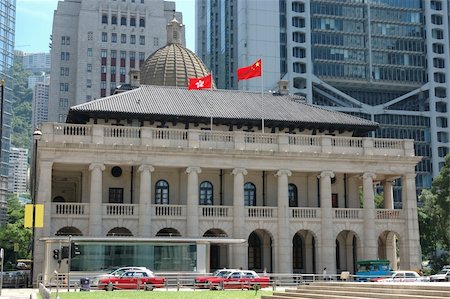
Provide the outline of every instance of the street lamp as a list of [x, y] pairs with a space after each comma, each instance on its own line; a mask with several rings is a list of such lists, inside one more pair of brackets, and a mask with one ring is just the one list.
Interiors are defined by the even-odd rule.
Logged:
[[32, 229], [31, 252], [31, 272], [30, 270], [31, 278], [31, 284], [33, 287], [34, 271], [34, 249], [35, 241], [34, 243], [35, 235], [35, 212], [36, 196], [37, 196], [36, 192], [37, 188], [36, 184], [37, 180], [37, 157], [38, 141], [41, 139], [42, 133], [37, 127], [33, 134], [34, 145], [33, 150], [33, 155], [32, 188], [31, 187], [32, 194], [32, 204], [33, 208], [32, 223]]

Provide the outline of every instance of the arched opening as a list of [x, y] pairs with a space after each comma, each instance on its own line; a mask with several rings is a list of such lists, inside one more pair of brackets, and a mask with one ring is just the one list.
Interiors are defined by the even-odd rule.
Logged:
[[55, 235], [58, 236], [82, 236], [82, 232], [77, 228], [72, 226], [67, 226], [58, 230]]
[[293, 258], [292, 263], [293, 273], [316, 273], [315, 263], [316, 265], [316, 257], [315, 238], [312, 232], [306, 230], [302, 230], [297, 232], [294, 236], [292, 240], [293, 252]]
[[56, 196], [53, 200], [54, 203], [64, 203], [65, 201], [64, 197], [60, 196]]
[[337, 236], [335, 241], [336, 249], [335, 247], [336, 261], [336, 273], [340, 273], [343, 271], [348, 271], [355, 274], [356, 268], [356, 262], [358, 258], [358, 254], [357, 254], [360, 250], [361, 243], [355, 232], [347, 230], [340, 232]]
[[200, 184], [199, 193], [199, 204], [202, 205], [213, 205], [214, 203], [213, 194], [214, 194], [213, 190], [213, 186], [211, 182], [207, 181], [205, 181]]
[[399, 235], [395, 232], [389, 231], [384, 231], [378, 238], [378, 259], [386, 259], [390, 261], [390, 265], [393, 270], [397, 270], [401, 268], [401, 261], [402, 263], [401, 254], [401, 244]]
[[164, 228], [160, 230], [159, 230], [156, 235], [158, 237], [180, 237], [181, 235], [179, 231], [173, 228]]
[[116, 227], [112, 229], [107, 233], [107, 236], [112, 237], [129, 237], [134, 235], [131, 232], [131, 231], [124, 227]]
[[[218, 269], [225, 268], [229, 265], [228, 258], [228, 245], [215, 243], [210, 244], [210, 272], [214, 271]], [[223, 230], [219, 229], [210, 229], [204, 233], [203, 237], [213, 238], [216, 237], [229, 237]]]
[[244, 184], [244, 205], [247, 206], [256, 206], [256, 187], [253, 183], [249, 182], [248, 182]]
[[268, 232], [264, 230], [254, 230], [250, 235], [248, 239], [248, 269], [253, 270], [257, 272], [263, 272], [264, 270], [268, 272], [272, 272], [273, 265], [272, 264], [272, 238]]
[[155, 187], [155, 204], [169, 204], [169, 185], [167, 181], [164, 180], [160, 180], [156, 182]]

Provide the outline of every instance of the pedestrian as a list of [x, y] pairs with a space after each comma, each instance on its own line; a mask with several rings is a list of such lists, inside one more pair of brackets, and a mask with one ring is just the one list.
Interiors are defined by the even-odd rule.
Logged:
[[327, 274], [326, 267], [324, 267], [323, 271], [322, 275], [323, 273], [323, 280], [327, 280]]

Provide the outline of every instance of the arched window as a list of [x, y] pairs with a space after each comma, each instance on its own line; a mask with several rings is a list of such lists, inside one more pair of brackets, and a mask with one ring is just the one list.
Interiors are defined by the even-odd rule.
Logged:
[[160, 180], [156, 182], [155, 189], [155, 204], [169, 204], [169, 185], [167, 181], [163, 180]]
[[295, 184], [288, 184], [288, 193], [289, 203], [289, 207], [298, 207], [298, 195], [297, 188]]
[[135, 17], [131, 17], [130, 20], [130, 26], [131, 26], [135, 27], [136, 25], [136, 18]]
[[145, 19], [144, 18], [140, 18], [139, 23], [139, 27], [145, 27]]
[[244, 205], [247, 206], [256, 206], [256, 188], [254, 184], [250, 182], [248, 182], [244, 184]]
[[199, 204], [202, 205], [213, 205], [213, 187], [212, 183], [208, 181], [205, 181], [200, 184]]
[[102, 15], [102, 24], [108, 24], [108, 16], [106, 15]]
[[111, 19], [111, 24], [116, 25], [117, 25], [117, 16], [115, 15], [113, 15]]
[[121, 19], [121, 25], [127, 26], [125, 25], [127, 25], [127, 21], [125, 16], [122, 16]]

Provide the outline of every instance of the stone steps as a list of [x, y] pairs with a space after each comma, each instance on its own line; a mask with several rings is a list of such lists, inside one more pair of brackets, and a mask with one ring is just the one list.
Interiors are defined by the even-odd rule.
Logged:
[[348, 283], [318, 282], [307, 285], [301, 285], [296, 289], [287, 289], [283, 292], [275, 292], [270, 296], [262, 296], [261, 299], [289, 299], [298, 298], [319, 299], [323, 298], [330, 299], [412, 299], [446, 299], [450, 298], [450, 285], [435, 285], [428, 283], [419, 284], [415, 283], [408, 284], [396, 283], [385, 284], [381, 283]]

